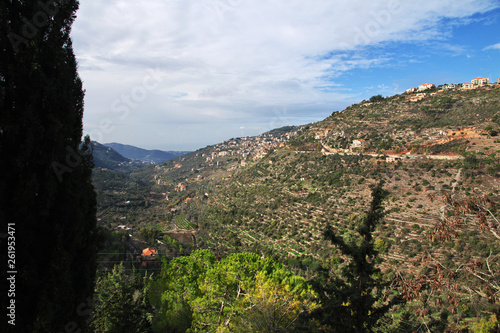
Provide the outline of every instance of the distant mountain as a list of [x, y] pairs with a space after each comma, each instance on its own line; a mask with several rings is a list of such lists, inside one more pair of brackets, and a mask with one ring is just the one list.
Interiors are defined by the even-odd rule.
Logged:
[[161, 163], [166, 161], [177, 157], [189, 153], [189, 151], [173, 151], [151, 150], [144, 149], [129, 145], [122, 144], [112, 142], [114, 143], [106, 143], [103, 145], [113, 149], [125, 157], [152, 163]]
[[126, 172], [130, 172], [138, 169], [144, 166], [149, 164], [142, 161], [136, 161], [132, 159], [123, 156], [113, 149], [109, 147], [103, 145], [95, 141], [92, 142], [93, 148], [93, 153], [94, 163], [96, 168], [102, 168], [114, 171]]

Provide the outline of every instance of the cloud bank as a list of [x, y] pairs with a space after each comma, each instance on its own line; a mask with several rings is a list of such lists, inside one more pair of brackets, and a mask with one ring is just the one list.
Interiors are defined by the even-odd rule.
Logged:
[[295, 0], [256, 1], [244, 0], [152, 0], [145, 2], [126, 0], [96, 1], [81, 1], [72, 34], [80, 72], [86, 89], [85, 130], [96, 139], [106, 142], [115, 141], [151, 147], [158, 141], [157, 147], [165, 148], [175, 146], [181, 149], [194, 149], [203, 144], [215, 143], [233, 136], [253, 135], [278, 126], [305, 123], [320, 119], [358, 99], [359, 94], [343, 85], [343, 75], [355, 69], [366, 69], [389, 65], [401, 56], [372, 51], [377, 48], [396, 43], [445, 42], [452, 32], [452, 24], [442, 25], [443, 20], [452, 21], [454, 25], [466, 24], [473, 16], [500, 7], [496, 0], [452, 0], [411, 2], [399, 0], [317, 0], [310, 2]]

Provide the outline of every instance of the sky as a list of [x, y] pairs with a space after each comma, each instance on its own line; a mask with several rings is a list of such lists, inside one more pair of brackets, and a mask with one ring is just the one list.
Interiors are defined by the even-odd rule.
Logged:
[[272, 129], [288, 125], [300, 125], [322, 120], [334, 112], [375, 95], [391, 96], [426, 82], [437, 84], [470, 82], [473, 78], [485, 76], [496, 82], [500, 75], [500, 0], [334, 0], [270, 0], [266, 1], [234, 0], [82, 0], [72, 30], [73, 45], [85, 91], [84, 133], [100, 143], [117, 142], [149, 149], [176, 150], [194, 150], [232, 138], [257, 135]]

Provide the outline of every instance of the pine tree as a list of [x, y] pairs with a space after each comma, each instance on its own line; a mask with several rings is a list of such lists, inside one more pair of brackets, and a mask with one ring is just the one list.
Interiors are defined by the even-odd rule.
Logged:
[[[59, 0], [55, 1], [1, 1], [0, 8], [0, 169], [0, 214], [1, 233], [7, 233], [7, 223], [15, 223], [15, 298], [15, 326], [6, 326], [18, 332], [74, 332], [85, 328], [90, 308], [95, 275], [96, 238], [95, 227], [96, 198], [91, 181], [92, 163], [90, 143], [88, 139], [82, 144], [83, 92], [70, 37], [71, 27], [79, 1]], [[5, 238], [1, 238], [1, 263], [7, 263]], [[2, 284], [7, 278], [2, 276]]]
[[128, 273], [122, 263], [114, 266], [113, 271], [99, 278], [96, 284], [96, 293], [93, 316], [93, 320], [91, 324], [94, 333], [105, 332], [152, 332], [151, 322], [153, 309], [147, 298], [151, 276], [146, 275], [142, 276], [134, 270]]

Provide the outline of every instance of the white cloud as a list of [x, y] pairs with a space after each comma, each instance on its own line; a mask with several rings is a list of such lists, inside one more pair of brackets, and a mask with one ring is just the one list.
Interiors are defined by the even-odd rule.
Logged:
[[[352, 100], [356, 95], [342, 89], [342, 74], [353, 69], [374, 67], [390, 63], [396, 55], [368, 55], [366, 48], [396, 42], [410, 42], [445, 39], [449, 32], [438, 25], [444, 17], [465, 21], [471, 14], [488, 11], [499, 4], [493, 0], [424, 0], [417, 4], [400, 0], [343, 0], [339, 1], [321, 0], [310, 2], [299, 0], [286, 0], [259, 2], [247, 0], [152, 0], [145, 2], [126, 0], [101, 1], [89, 0], [81, 2], [72, 33], [81, 75], [87, 90], [86, 99], [85, 128], [94, 130], [102, 117], [116, 118], [117, 114], [112, 111], [112, 102], [141, 83], [147, 75], [147, 68], [159, 68], [164, 75], [163, 81], [129, 112], [136, 114], [136, 135], [150, 136], [157, 131], [146, 128], [160, 128], [159, 117], [167, 123], [214, 122], [226, 121], [268, 124], [273, 115], [272, 109], [284, 104], [289, 106], [290, 117], [300, 123], [300, 116], [306, 114], [308, 118], [321, 118], [331, 110]], [[117, 131], [105, 134], [116, 140]], [[132, 117], [119, 120], [115, 123], [131, 121]], [[152, 125], [147, 123], [147, 119], [157, 119]]]
[[483, 50], [500, 50], [500, 43], [495, 43], [497, 44], [490, 45], [484, 48]]

